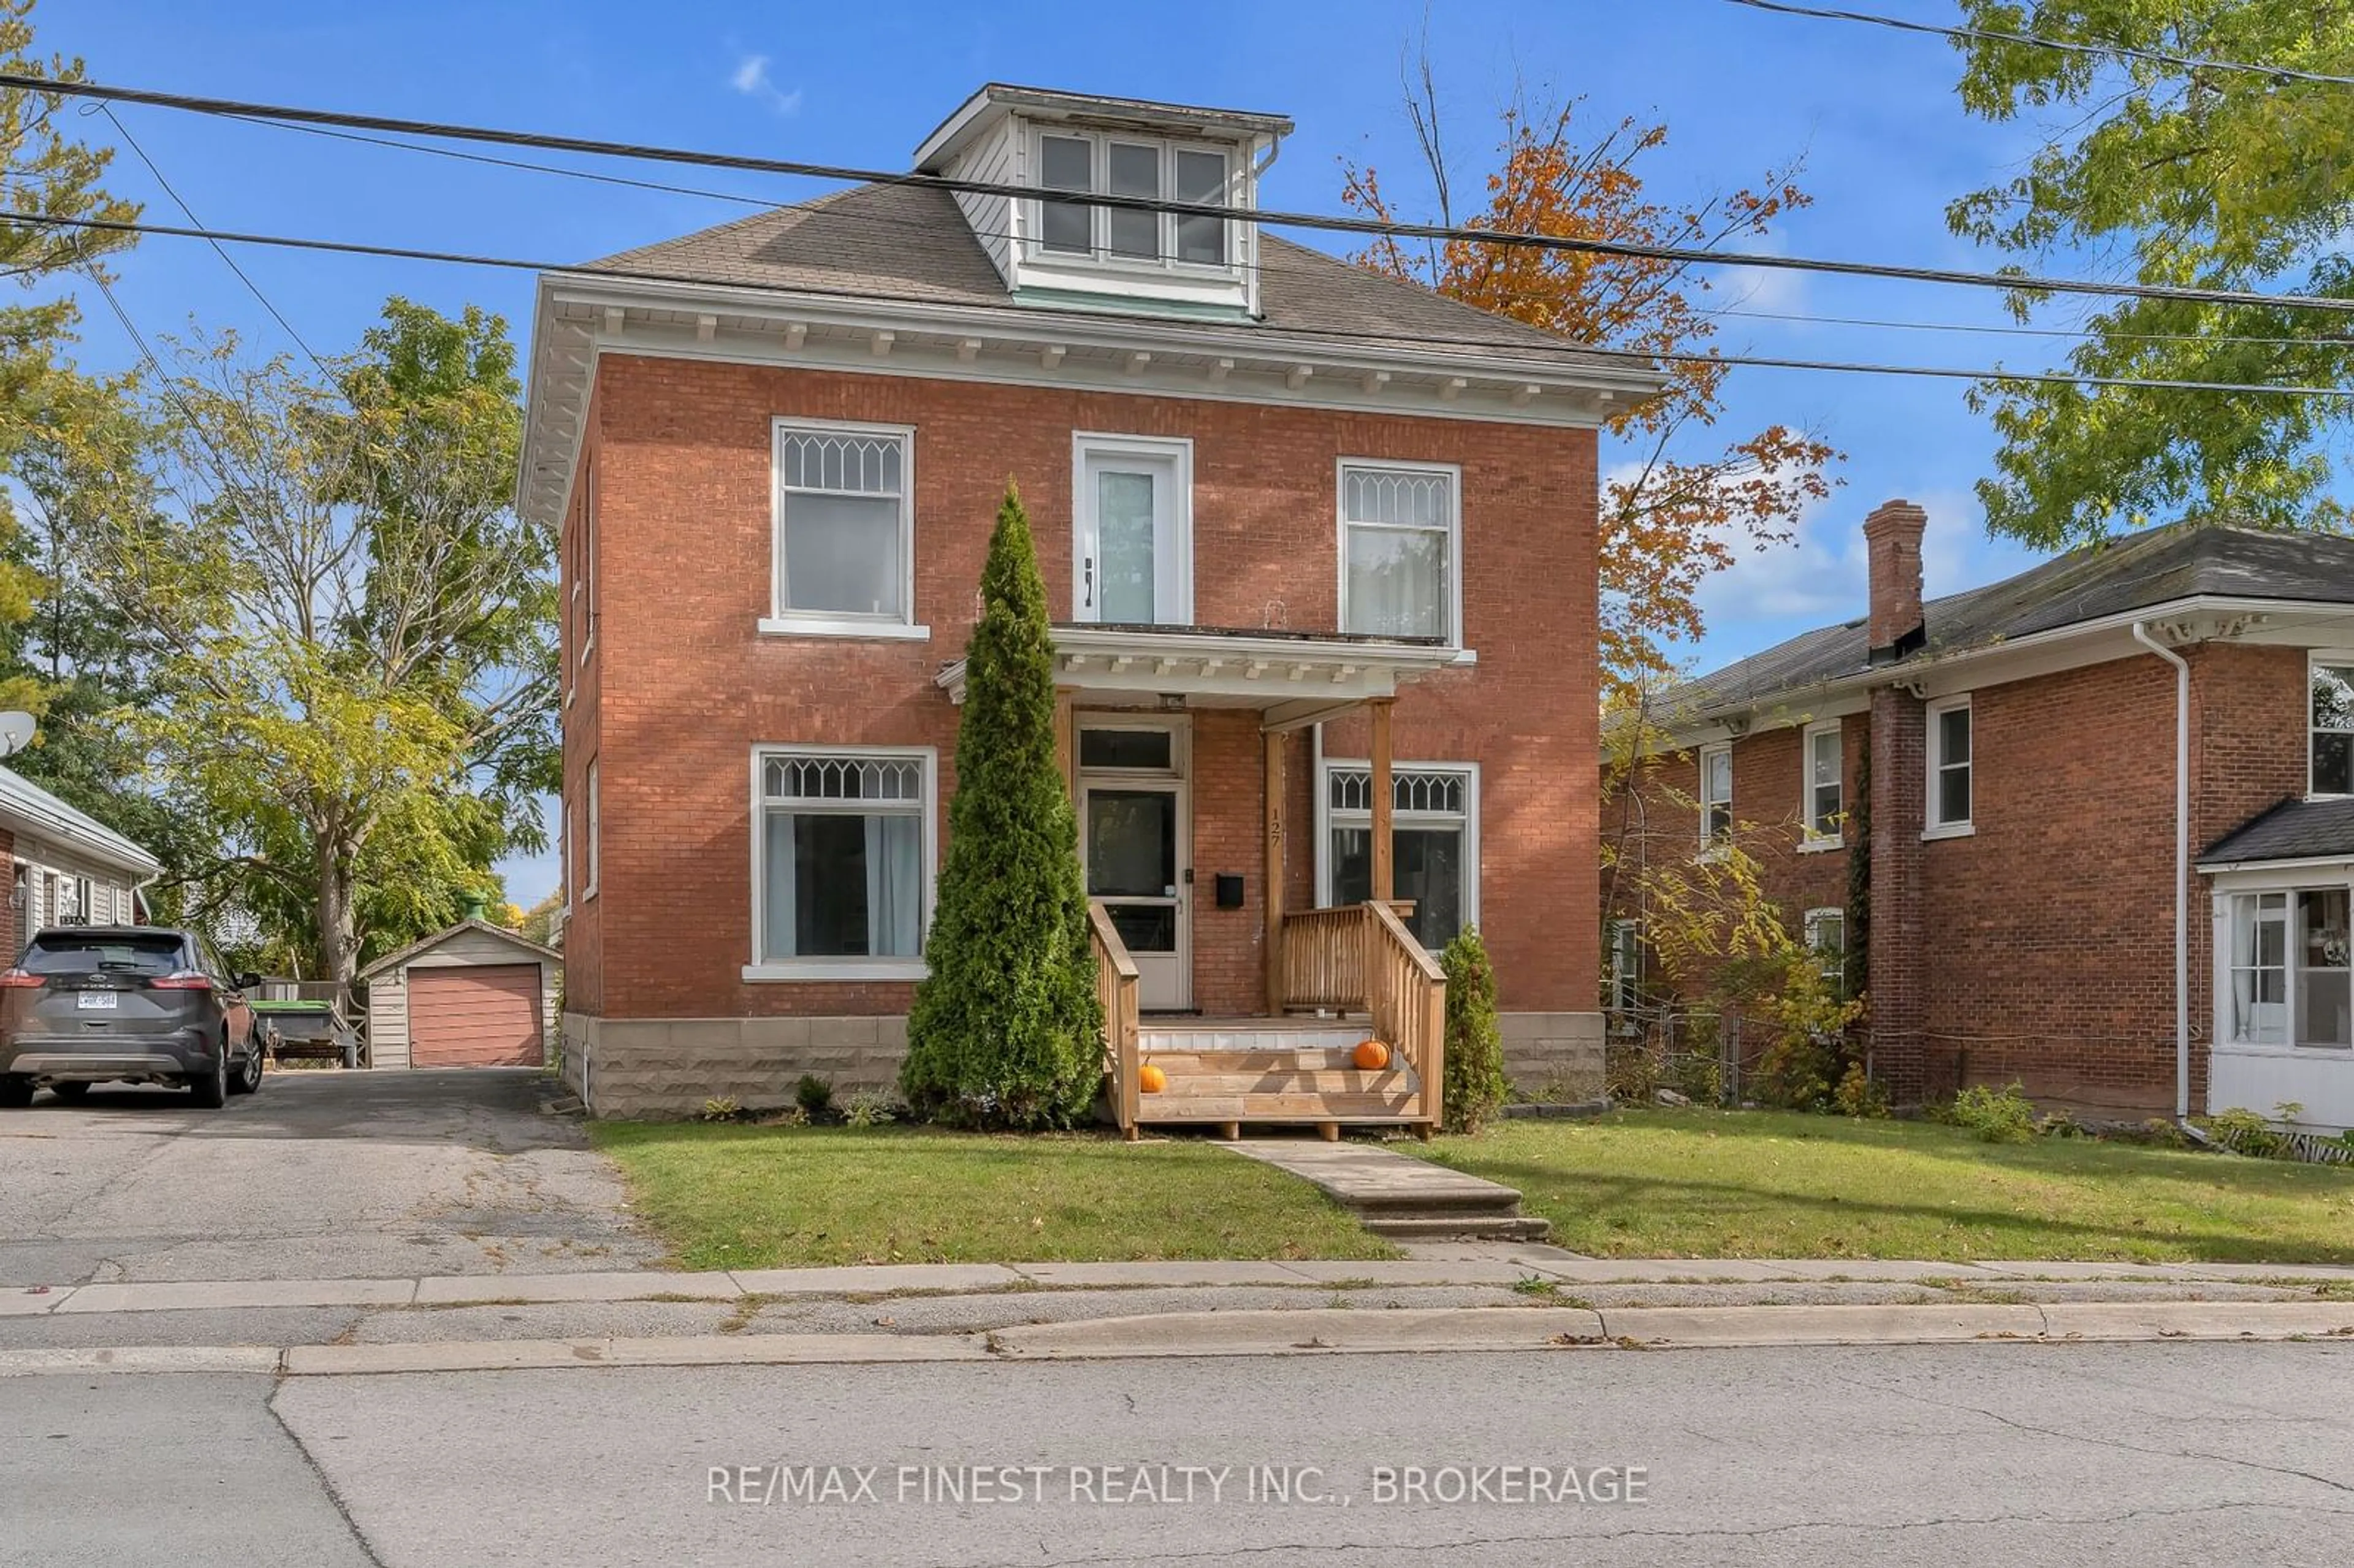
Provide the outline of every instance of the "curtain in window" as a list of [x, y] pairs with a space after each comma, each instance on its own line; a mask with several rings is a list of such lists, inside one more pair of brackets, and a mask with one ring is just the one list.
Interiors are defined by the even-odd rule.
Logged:
[[783, 603], [789, 609], [860, 615], [901, 614], [900, 503], [896, 496], [864, 496], [794, 493], [784, 498]]
[[1351, 527], [1347, 537], [1348, 631], [1363, 635], [1443, 638], [1447, 635], [1446, 535], [1439, 531]]
[[920, 939], [921, 866], [920, 821], [913, 815], [898, 815], [864, 817], [869, 950], [876, 956], [913, 958], [918, 954]]

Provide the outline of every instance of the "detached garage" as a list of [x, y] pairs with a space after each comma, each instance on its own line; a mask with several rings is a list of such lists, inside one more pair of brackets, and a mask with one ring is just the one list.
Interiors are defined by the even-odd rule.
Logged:
[[370, 1065], [376, 1067], [541, 1066], [557, 1023], [561, 955], [480, 919], [468, 919], [376, 961], [357, 977], [366, 988]]

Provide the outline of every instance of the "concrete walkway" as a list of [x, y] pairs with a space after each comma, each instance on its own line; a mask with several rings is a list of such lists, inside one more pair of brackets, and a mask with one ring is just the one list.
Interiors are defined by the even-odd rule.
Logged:
[[1356, 1215], [1368, 1230], [1397, 1241], [1423, 1237], [1476, 1237], [1500, 1240], [1542, 1241], [1550, 1229], [1544, 1219], [1520, 1214], [1517, 1190], [1427, 1160], [1408, 1157], [1370, 1143], [1252, 1137], [1218, 1145], [1307, 1181]]

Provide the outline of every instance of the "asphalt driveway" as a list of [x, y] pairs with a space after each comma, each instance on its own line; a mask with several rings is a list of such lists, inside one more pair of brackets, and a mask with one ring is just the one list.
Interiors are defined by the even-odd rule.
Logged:
[[370, 1072], [298, 1070], [272, 1073], [258, 1094], [215, 1112], [195, 1108], [179, 1091], [105, 1086], [74, 1107], [44, 1093], [29, 1109], [0, 1110], [0, 1287], [121, 1281], [353, 1277], [626, 1269], [652, 1262], [661, 1249], [635, 1233], [611, 1166], [588, 1148], [578, 1122], [541, 1113], [546, 1080], [532, 1069], [470, 1069]]

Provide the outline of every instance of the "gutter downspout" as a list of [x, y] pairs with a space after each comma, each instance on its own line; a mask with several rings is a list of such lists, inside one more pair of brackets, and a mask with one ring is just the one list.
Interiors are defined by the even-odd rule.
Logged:
[[2177, 1124], [2187, 1125], [2190, 1114], [2190, 1035], [2188, 983], [2188, 885], [2190, 853], [2190, 669], [2186, 659], [2148, 635], [2145, 622], [2137, 620], [2131, 626], [2133, 638], [2174, 666], [2177, 675], [2175, 934], [2175, 966], [2174, 981], [2177, 1045]]

